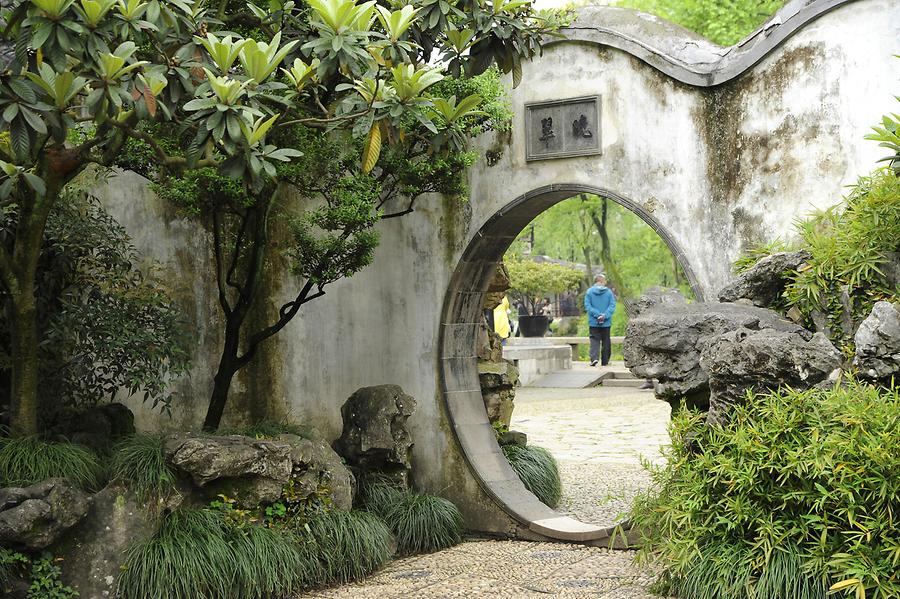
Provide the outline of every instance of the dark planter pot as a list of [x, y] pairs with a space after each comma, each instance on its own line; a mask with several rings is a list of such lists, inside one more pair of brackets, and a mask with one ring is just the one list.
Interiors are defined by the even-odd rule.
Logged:
[[549, 318], [544, 315], [528, 315], [526, 316], [519, 316], [518, 320], [521, 333], [523, 337], [543, 337], [549, 329]]

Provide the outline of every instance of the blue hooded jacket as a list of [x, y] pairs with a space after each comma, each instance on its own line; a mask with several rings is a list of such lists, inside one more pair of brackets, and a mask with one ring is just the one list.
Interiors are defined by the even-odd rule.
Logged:
[[[589, 326], [594, 327], [609, 328], [616, 305], [616, 300], [613, 293], [608, 287], [595, 284], [587, 290], [584, 300], [585, 309], [589, 316]], [[605, 315], [602, 323], [598, 322], [598, 316], [601, 314]]]

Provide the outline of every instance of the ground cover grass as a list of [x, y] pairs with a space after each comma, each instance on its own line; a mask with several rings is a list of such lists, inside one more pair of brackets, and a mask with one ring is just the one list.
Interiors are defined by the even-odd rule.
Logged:
[[542, 447], [532, 446], [505, 445], [501, 448], [508, 461], [527, 489], [535, 495], [541, 501], [550, 507], [557, 507], [562, 495], [562, 485], [556, 460], [549, 451]]

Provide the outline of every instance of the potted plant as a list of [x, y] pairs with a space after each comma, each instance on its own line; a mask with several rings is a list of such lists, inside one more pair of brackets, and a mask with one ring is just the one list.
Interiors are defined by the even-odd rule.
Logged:
[[517, 301], [525, 306], [527, 314], [519, 314], [519, 328], [523, 337], [542, 337], [547, 332], [550, 320], [548, 316], [540, 313], [541, 302], [546, 295], [553, 295], [577, 288], [583, 279], [583, 273], [574, 268], [546, 262], [541, 263], [522, 260], [514, 260], [506, 262], [510, 280], [510, 292]]

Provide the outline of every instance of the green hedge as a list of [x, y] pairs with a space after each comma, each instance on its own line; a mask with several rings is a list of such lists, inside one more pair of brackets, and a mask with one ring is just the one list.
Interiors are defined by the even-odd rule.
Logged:
[[664, 591], [689, 599], [795, 599], [822, 598], [833, 584], [844, 583], [838, 591], [872, 599], [900, 598], [900, 393], [852, 382], [835, 390], [786, 391], [750, 397], [745, 405], [737, 407], [730, 423], [723, 427], [705, 427], [702, 414], [683, 411], [673, 416], [672, 443], [667, 465], [654, 469], [655, 489], [637, 500], [631, 517], [644, 536], [640, 557], [662, 568]]

